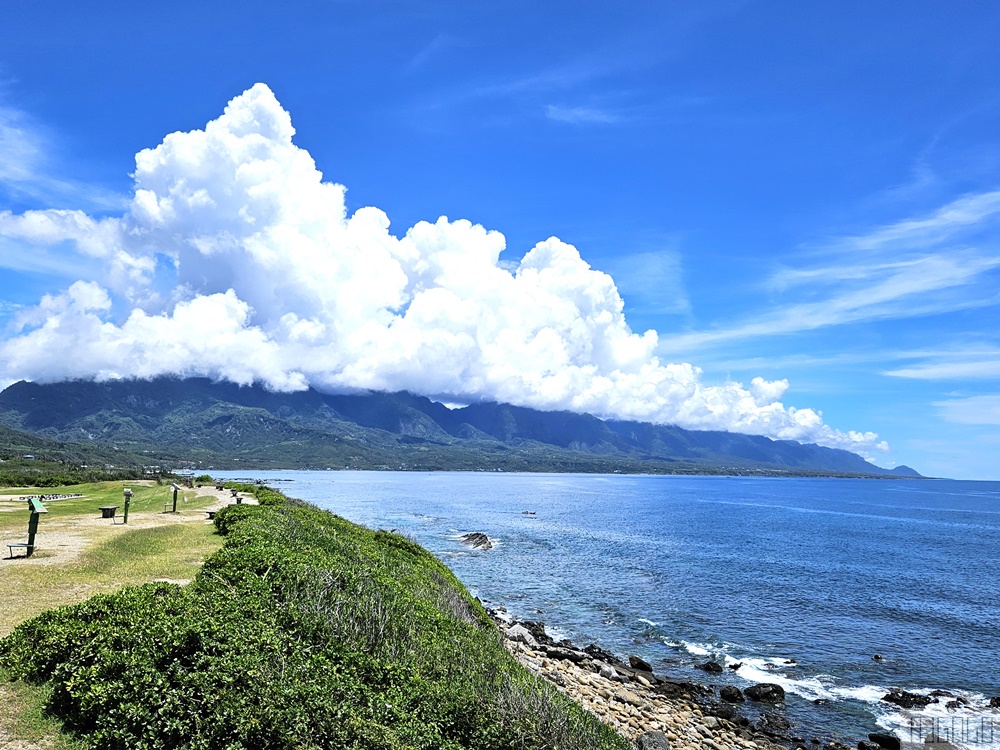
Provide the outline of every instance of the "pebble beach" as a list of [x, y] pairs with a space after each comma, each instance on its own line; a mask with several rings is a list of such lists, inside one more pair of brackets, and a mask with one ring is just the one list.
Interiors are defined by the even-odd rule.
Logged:
[[506, 619], [503, 614], [493, 612], [509, 651], [526, 669], [545, 680], [629, 740], [640, 750], [785, 750], [789, 748], [843, 750], [848, 747], [841, 743], [794, 737], [774, 702], [759, 702], [761, 719], [754, 724], [731, 706], [714, 700], [714, 691], [701, 685], [665, 679], [654, 674], [647, 664], [633, 657], [628, 665], [593, 645], [582, 650], [564, 640], [558, 643], [546, 635], [540, 622], [519, 623]]

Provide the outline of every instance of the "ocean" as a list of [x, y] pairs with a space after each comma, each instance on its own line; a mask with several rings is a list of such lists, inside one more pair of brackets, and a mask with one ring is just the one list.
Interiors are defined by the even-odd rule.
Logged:
[[[514, 618], [544, 621], [550, 633], [583, 646], [592, 642], [623, 657], [635, 653], [650, 662], [658, 675], [717, 685], [774, 682], [786, 689], [785, 715], [801, 738], [838, 739], [852, 745], [871, 732], [891, 730], [905, 741], [921, 742], [931, 732], [962, 746], [1000, 750], [1000, 709], [989, 709], [989, 699], [1000, 693], [1000, 482], [541, 474], [262, 471], [217, 473], [228, 478], [258, 479], [356, 522], [409, 535], [442, 559], [469, 589], [491, 607], [504, 607]], [[947, 691], [924, 709], [907, 711], [879, 699], [894, 687], [921, 694]], [[459, 535], [482, 531], [496, 543], [493, 550], [475, 551], [460, 544]], [[710, 659], [727, 666], [722, 675], [709, 674], [697, 667]]]

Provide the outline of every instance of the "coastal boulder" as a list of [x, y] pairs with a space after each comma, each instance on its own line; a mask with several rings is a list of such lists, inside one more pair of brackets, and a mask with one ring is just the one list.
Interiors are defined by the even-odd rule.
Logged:
[[787, 732], [791, 727], [791, 723], [785, 718], [777, 714], [769, 713], [761, 713], [761, 717], [757, 724], [757, 729], [773, 736], [780, 736]]
[[466, 533], [460, 537], [460, 541], [467, 546], [481, 550], [489, 550], [493, 548], [493, 543], [486, 534], [479, 532]]
[[898, 688], [892, 688], [881, 700], [887, 702], [892, 703], [906, 709], [918, 708], [922, 708], [934, 702], [938, 702], [934, 698], [909, 692]]
[[958, 746], [952, 743], [945, 738], [932, 733], [925, 736], [924, 743], [925, 748], [933, 748], [933, 750], [959, 750]]
[[601, 648], [594, 644], [590, 644], [582, 650], [595, 660], [609, 664], [620, 664], [621, 662], [611, 653]]
[[991, 708], [1000, 708], [1000, 695], [995, 697], [991, 697], [989, 704]]
[[722, 687], [721, 686], [719, 694], [721, 699], [729, 703], [741, 703], [745, 701], [744, 696], [738, 687], [730, 685], [726, 685]]
[[638, 737], [637, 744], [637, 750], [670, 750], [670, 744], [668, 739], [665, 734], [659, 731], [648, 731]]
[[586, 653], [577, 650], [558, 646], [543, 646], [542, 649], [547, 656], [554, 659], [569, 661], [575, 663], [579, 663], [589, 658]]
[[520, 624], [515, 624], [506, 630], [505, 634], [508, 640], [522, 643], [533, 649], [537, 648], [538, 645], [536, 640], [529, 630]]
[[629, 663], [632, 668], [636, 670], [652, 673], [653, 669], [651, 665], [646, 661], [639, 657], [634, 655], [629, 655]]
[[520, 623], [533, 635], [538, 644], [553, 645], [557, 645], [552, 637], [546, 632], [544, 622], [525, 620]]
[[880, 733], [869, 733], [868, 736], [869, 741], [874, 743], [884, 750], [901, 750], [901, 744], [900, 739], [894, 736]]
[[667, 680], [663, 680], [656, 685], [653, 689], [655, 693], [671, 698], [678, 698], [689, 699], [693, 696], [711, 696], [715, 693], [713, 688], [695, 683]]
[[744, 695], [754, 701], [763, 702], [779, 702], [784, 700], [785, 693], [781, 686], [773, 683], [759, 683], [746, 688], [744, 691]]
[[718, 662], [712, 661], [708, 661], [703, 664], [697, 666], [697, 668], [701, 669], [709, 673], [718, 674], [723, 673], [723, 667]]

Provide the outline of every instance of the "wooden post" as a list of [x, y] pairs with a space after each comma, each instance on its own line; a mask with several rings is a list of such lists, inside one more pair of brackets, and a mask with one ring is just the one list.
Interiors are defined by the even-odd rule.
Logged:
[[124, 488], [124, 503], [123, 520], [124, 524], [128, 523], [129, 508], [130, 502], [134, 492], [129, 488]]

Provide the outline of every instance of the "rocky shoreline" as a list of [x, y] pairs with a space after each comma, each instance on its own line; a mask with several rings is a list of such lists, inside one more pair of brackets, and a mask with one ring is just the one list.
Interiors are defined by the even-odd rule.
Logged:
[[[638, 750], [785, 750], [792, 747], [804, 750], [849, 750], [843, 743], [796, 736], [791, 725], [779, 710], [785, 694], [780, 686], [766, 683], [741, 691], [736, 688], [723, 689], [718, 697], [712, 687], [667, 679], [654, 674], [650, 664], [632, 655], [628, 664], [595, 645], [580, 648], [565, 640], [557, 642], [547, 634], [542, 623], [512, 620], [503, 610], [489, 610], [504, 637], [508, 650], [528, 670], [544, 679], [631, 741]], [[857, 745], [864, 750], [900, 750], [899, 740], [891, 736], [874, 734]], [[734, 708], [734, 703], [755, 702], [761, 711], [759, 720], [753, 723]]]

